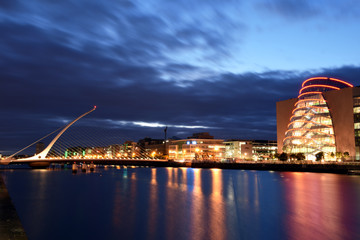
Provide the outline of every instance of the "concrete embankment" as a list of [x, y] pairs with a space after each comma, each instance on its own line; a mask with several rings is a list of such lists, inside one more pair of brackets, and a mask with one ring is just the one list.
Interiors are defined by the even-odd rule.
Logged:
[[324, 164], [310, 163], [303, 163], [305, 164], [297, 163], [212, 163], [201, 162], [197, 163], [192, 163], [190, 167], [197, 168], [210, 168], [233, 169], [253, 170], [282, 171], [305, 172], [337, 173], [340, 174], [347, 174], [353, 170], [360, 170], [360, 164], [329, 163]]
[[[70, 161], [58, 160], [51, 160], [52, 163], [64, 164], [83, 163], [89, 164], [92, 163], [98, 165], [126, 165], [160, 167], [181, 167], [204, 168], [236, 169], [245, 170], [283, 171], [304, 172], [336, 173], [341, 174], [347, 174], [351, 172], [353, 174], [360, 174], [360, 162], [348, 162], [316, 163], [303, 161], [303, 162], [298, 161], [294, 162], [284, 162], [276, 161], [270, 162], [266, 161], [262, 162], [249, 162], [231, 163], [209, 162], [183, 162], [160, 160], [139, 160], [99, 159], [93, 160], [85, 159], [74, 159]], [[11, 165], [7, 166], [11, 168]]]
[[335, 173], [342, 174], [348, 174], [349, 171], [356, 170], [360, 170], [360, 163], [326, 163], [322, 164], [316, 163], [289, 163], [275, 162], [271, 163], [267, 162], [254, 162], [232, 163], [206, 162], [194, 162], [190, 163], [178, 162], [170, 162], [138, 161], [127, 161], [129, 162], [117, 161], [115, 160], [116, 163], [113, 161], [109, 161], [109, 163], [116, 164], [123, 164], [132, 165], [143, 166], [166, 167], [181, 167], [204, 168], [209, 168], [232, 169], [249, 170], [282, 171], [305, 172]]
[[0, 173], [0, 240], [23, 240], [27, 239], [27, 237], [21, 223], [7, 190], [2, 177]]
[[207, 162], [191, 162], [159, 161], [155, 161], [151, 160], [147, 161], [129, 160], [97, 160], [92, 162], [95, 164], [106, 165], [127, 165], [142, 166], [165, 167], [181, 167], [204, 168], [236, 169], [245, 170], [285, 171], [302, 172], [313, 172], [330, 173], [347, 174], [351, 171], [355, 170], [356, 171], [360, 171], [360, 163], [323, 163], [325, 164], [317, 163], [296, 162], [292, 163], [286, 162], [253, 162], [231, 163]]

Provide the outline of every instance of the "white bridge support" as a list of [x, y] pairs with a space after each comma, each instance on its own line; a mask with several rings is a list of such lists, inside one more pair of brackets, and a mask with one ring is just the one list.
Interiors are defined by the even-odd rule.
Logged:
[[20, 159], [14, 160], [11, 162], [15, 162], [18, 160], [24, 161], [45, 160], [48, 153], [52, 147], [55, 143], [66, 130], [77, 121], [95, 110], [97, 106], [93, 106], [95, 107], [91, 110], [83, 114], [65, 126], [56, 136], [45, 149], [41, 152], [31, 157], [27, 158]]

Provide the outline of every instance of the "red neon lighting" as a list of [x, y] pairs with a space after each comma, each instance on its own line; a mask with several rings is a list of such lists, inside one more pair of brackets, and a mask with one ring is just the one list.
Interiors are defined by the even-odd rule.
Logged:
[[313, 77], [315, 78], [310, 78], [306, 80], [302, 83], [302, 88], [306, 82], [313, 80], [319, 80], [320, 79], [325, 80], [329, 78], [326, 77]]
[[314, 102], [312, 101], [319, 101], [320, 102], [321, 101], [325, 103], [326, 103], [326, 101], [322, 99], [312, 99], [308, 98], [310, 99], [304, 99], [297, 101], [294, 105], [295, 107], [298, 103], [308, 101]]
[[310, 129], [295, 128], [287, 130], [285, 134], [289, 132], [290, 131], [307, 131], [319, 133], [327, 135], [333, 137], [334, 135], [319, 131], [311, 129]]
[[292, 122], [288, 124], [288, 127], [293, 124], [299, 122], [308, 123], [312, 123], [316, 125], [319, 125], [329, 127], [333, 127], [330, 125], [328, 125], [320, 123], [313, 122], [311, 121], [298, 120], [293, 122]]
[[299, 92], [300, 95], [301, 93], [304, 89], [305, 89], [313, 87], [320, 87], [329, 88], [337, 90], [341, 89], [340, 88], [328, 85], [317, 84], [315, 85], [309, 85], [302, 88], [301, 89]]
[[306, 106], [308, 107], [304, 106], [306, 107], [299, 107], [295, 108], [292, 112], [293, 115], [295, 111], [300, 109], [311, 108], [317, 108], [326, 109], [326, 107], [311, 106]]
[[298, 96], [298, 98], [299, 98], [304, 95], [313, 94], [322, 94], [322, 92], [305, 92], [307, 93], [303, 93]]
[[[304, 139], [311, 141], [309, 142], [314, 142], [314, 139], [303, 137], [305, 136], [289, 136], [285, 138], [284, 137], [283, 143], [285, 143], [285, 141], [291, 138], [299, 138], [301, 139], [306, 138]], [[330, 143], [327, 143], [323, 145], [329, 145], [335, 147], [335, 144]]]
[[288, 139], [293, 138], [299, 138], [303, 139], [304, 138], [309, 141], [312, 142], [314, 142], [314, 139], [310, 138], [307, 138], [303, 136], [289, 136], [285, 138], [284, 138], [283, 142], [284, 142]]
[[308, 81], [317, 80], [327, 80], [327, 79], [338, 82], [342, 83], [350, 87], [353, 87], [353, 85], [349, 83], [339, 79], [334, 78], [320, 77], [313, 77], [315, 78], [310, 78], [306, 80], [302, 83], [302, 88]]
[[344, 84], [350, 86], [348, 87], [353, 87], [353, 85], [349, 83], [339, 79], [334, 78], [330, 78], [330, 80], [331, 80], [343, 83]]

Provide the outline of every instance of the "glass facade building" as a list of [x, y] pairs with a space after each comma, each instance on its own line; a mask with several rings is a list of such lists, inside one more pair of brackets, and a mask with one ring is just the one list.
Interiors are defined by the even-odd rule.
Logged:
[[[297, 99], [291, 99], [286, 104], [293, 103], [289, 119], [287, 122], [286, 130], [282, 140], [282, 150], [289, 154], [304, 153], [307, 160], [315, 160], [315, 155], [320, 152], [324, 152], [324, 158], [327, 160], [335, 157], [336, 153], [339, 152], [339, 148], [344, 149], [341, 145], [350, 145], [353, 143], [339, 144], [339, 140], [343, 131], [340, 126], [341, 122], [341, 115], [351, 115], [341, 113], [341, 108], [350, 109], [347, 99], [349, 94], [344, 95], [342, 91], [338, 91], [347, 88], [353, 88], [351, 84], [336, 78], [320, 77], [315, 77], [306, 80], [303, 82]], [[351, 95], [351, 113], [354, 117], [354, 122], [352, 126], [345, 126], [347, 132], [349, 127], [355, 135], [358, 143], [360, 140], [360, 113], [360, 100], [353, 96], [353, 91], [350, 91]], [[336, 103], [336, 98], [342, 99]], [[278, 135], [283, 133], [278, 129]], [[278, 121], [281, 116], [277, 113]], [[337, 92], [343, 95], [336, 96]], [[286, 121], [280, 121], [283, 125]]]

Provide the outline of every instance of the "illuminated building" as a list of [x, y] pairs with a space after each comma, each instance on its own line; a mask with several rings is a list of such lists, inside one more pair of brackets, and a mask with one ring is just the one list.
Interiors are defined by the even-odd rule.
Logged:
[[252, 143], [253, 155], [253, 159], [260, 160], [271, 160], [276, 153], [277, 151], [277, 143], [276, 141], [266, 140], [253, 140]]
[[239, 160], [252, 159], [252, 152], [253, 150], [252, 145], [252, 141], [246, 140], [228, 140], [224, 142], [225, 146], [225, 159], [235, 161]]
[[171, 140], [169, 144], [169, 159], [191, 162], [192, 161], [216, 161], [218, 162], [225, 158], [225, 147], [223, 143], [225, 141], [221, 139], [215, 139], [207, 133], [197, 133], [187, 139], [175, 140]]
[[277, 151], [277, 145], [276, 141], [264, 140], [228, 140], [224, 142], [225, 146], [225, 159], [235, 161], [240, 160], [271, 160]]
[[325, 160], [335, 160], [337, 153], [348, 153], [350, 159], [359, 159], [360, 103], [360, 88], [338, 79], [325, 77], [315, 77], [306, 80], [302, 83], [302, 87], [299, 92], [298, 98], [277, 102], [277, 134], [278, 152], [284, 151], [289, 154], [304, 153], [307, 160], [315, 160], [316, 153], [323, 152]]
[[147, 137], [138, 141], [138, 145], [140, 148], [142, 153], [145, 154], [150, 155], [155, 152], [155, 155], [163, 157], [164, 156], [167, 149], [166, 148], [165, 144], [164, 139], [154, 139]]

